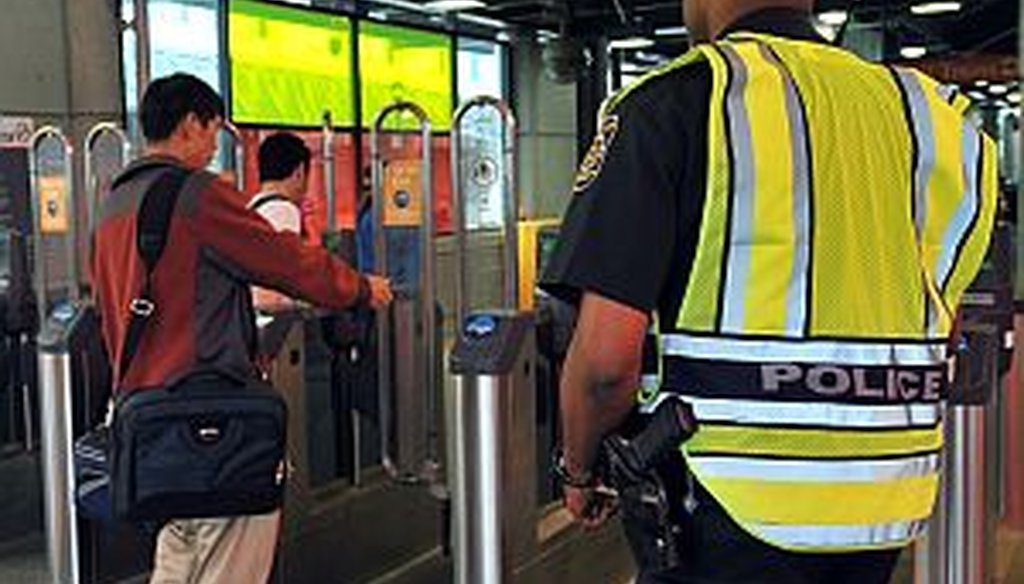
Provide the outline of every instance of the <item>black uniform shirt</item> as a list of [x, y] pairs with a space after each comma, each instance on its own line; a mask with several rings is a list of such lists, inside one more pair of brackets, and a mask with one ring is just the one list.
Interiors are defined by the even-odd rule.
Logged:
[[[658, 75], [635, 88], [599, 121], [598, 135], [577, 175], [574, 195], [563, 222], [559, 241], [540, 283], [541, 288], [564, 300], [577, 303], [583, 291], [591, 292], [646, 312], [658, 311], [664, 324], [674, 322], [684, 294], [698, 240], [706, 188], [708, 149], [708, 123], [712, 78], [711, 66], [703, 61]], [[806, 13], [790, 9], [766, 9], [745, 17], [728, 30], [760, 32], [793, 38], [820, 40]]]

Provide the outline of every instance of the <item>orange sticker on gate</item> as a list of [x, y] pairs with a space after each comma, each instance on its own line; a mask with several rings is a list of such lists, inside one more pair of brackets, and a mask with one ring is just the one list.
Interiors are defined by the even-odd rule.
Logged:
[[39, 223], [40, 233], [54, 235], [67, 233], [69, 229], [69, 212], [67, 206], [67, 196], [66, 183], [62, 177], [39, 177], [38, 182], [39, 204]]
[[388, 162], [385, 168], [383, 186], [384, 203], [383, 212], [383, 223], [386, 227], [419, 226], [423, 224], [422, 161], [417, 160], [393, 160]]

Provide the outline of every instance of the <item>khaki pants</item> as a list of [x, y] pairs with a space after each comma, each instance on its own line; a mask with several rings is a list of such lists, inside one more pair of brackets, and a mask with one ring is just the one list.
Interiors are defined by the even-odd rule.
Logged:
[[162, 528], [158, 535], [154, 569], [149, 584], [259, 584], [267, 582], [273, 565], [281, 516], [280, 510], [264, 515], [204, 519], [172, 520]]

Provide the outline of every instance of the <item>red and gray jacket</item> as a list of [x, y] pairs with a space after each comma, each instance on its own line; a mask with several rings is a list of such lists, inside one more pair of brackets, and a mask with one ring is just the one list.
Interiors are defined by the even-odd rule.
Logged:
[[[146, 324], [138, 349], [124, 378], [115, 385], [119, 388], [143, 388], [166, 384], [198, 370], [214, 370], [237, 376], [253, 374], [252, 351], [255, 335], [249, 285], [257, 284], [327, 308], [340, 309], [353, 305], [369, 293], [365, 278], [322, 248], [306, 245], [297, 234], [280, 233], [256, 213], [247, 208], [248, 197], [209, 172], [196, 171], [186, 180], [170, 222], [166, 247], [153, 273], [152, 296], [157, 308]], [[111, 363], [119, 363], [129, 316], [129, 303], [140, 294], [146, 270], [136, 247], [136, 216], [144, 194], [173, 159], [149, 157], [134, 162], [127, 171], [150, 165], [108, 195], [99, 212], [93, 240], [92, 269], [96, 302], [102, 323], [102, 332]]]

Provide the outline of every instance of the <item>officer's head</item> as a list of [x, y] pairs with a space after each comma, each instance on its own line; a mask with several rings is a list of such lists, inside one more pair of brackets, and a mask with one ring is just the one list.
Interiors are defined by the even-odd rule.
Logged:
[[714, 39], [733, 22], [754, 11], [766, 8], [793, 8], [810, 12], [813, 7], [813, 0], [683, 0], [684, 20], [694, 40], [700, 42], [704, 42]]
[[282, 194], [297, 201], [305, 194], [308, 184], [308, 175], [311, 157], [311, 153], [304, 141], [294, 134], [279, 131], [264, 140], [259, 149], [259, 173], [261, 183], [273, 182], [278, 183], [283, 190]]
[[170, 76], [156, 79], [146, 88], [140, 111], [140, 119], [143, 133], [150, 151], [173, 156], [191, 168], [204, 168], [210, 163], [217, 147], [217, 137], [225, 116], [224, 102], [210, 86], [198, 78], [187, 74], [177, 73]]

